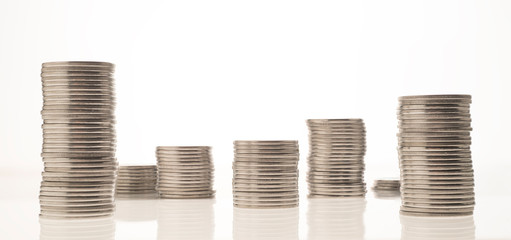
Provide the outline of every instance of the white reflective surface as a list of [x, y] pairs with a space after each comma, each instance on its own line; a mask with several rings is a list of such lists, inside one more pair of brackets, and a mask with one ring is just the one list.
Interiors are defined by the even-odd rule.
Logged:
[[473, 216], [454, 217], [418, 217], [401, 215], [401, 222], [402, 228], [401, 239], [404, 240], [432, 239], [443, 240], [471, 240], [475, 239], [475, 225]]
[[236, 208], [233, 209], [233, 239], [237, 240], [254, 239], [270, 240], [270, 239], [274, 240], [278, 239], [287, 240], [299, 239], [299, 234], [298, 230], [299, 222], [299, 208], [267, 209], [254, 209]]
[[[27, 180], [23, 174], [0, 177], [1, 183], [0, 214], [0, 239], [155, 239], [320, 239], [324, 240], [353, 239], [400, 239], [404, 240], [463, 239], [511, 239], [511, 197], [506, 194], [478, 194], [474, 215], [469, 217], [431, 218], [403, 216], [399, 215], [400, 199], [392, 196], [376, 198], [370, 190], [365, 199], [309, 199], [305, 197], [306, 187], [301, 188], [302, 197], [298, 208], [280, 209], [251, 209], [233, 208], [230, 193], [225, 189], [217, 188], [219, 193], [215, 199], [189, 200], [169, 200], [118, 198], [116, 202], [116, 212], [112, 218], [67, 220], [39, 219], [38, 189], [39, 185], [37, 179]], [[479, 178], [483, 184], [491, 175], [480, 174]]]

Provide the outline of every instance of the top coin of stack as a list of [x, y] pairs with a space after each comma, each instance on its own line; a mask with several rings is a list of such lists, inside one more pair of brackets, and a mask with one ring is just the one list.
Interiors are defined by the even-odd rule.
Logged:
[[299, 202], [298, 189], [298, 171], [297, 167], [299, 158], [298, 141], [234, 141], [234, 148], [233, 177], [233, 198], [235, 207], [252, 208], [278, 208], [297, 207]]
[[131, 166], [120, 166], [117, 174], [116, 187], [116, 194], [125, 196], [129, 195], [152, 194], [156, 194], [156, 176], [157, 174], [156, 165], [135, 165]]
[[117, 164], [115, 157], [114, 99], [113, 64], [102, 62], [49, 62], [42, 65], [42, 86], [44, 103], [42, 112], [43, 124], [43, 144], [42, 155], [44, 166], [43, 178], [40, 194], [41, 216], [51, 218], [69, 218], [107, 216], [112, 214], [114, 209], [113, 196], [115, 172]]
[[473, 213], [475, 203], [474, 186], [474, 179], [470, 147], [471, 143], [471, 118], [470, 113], [471, 95], [425, 95], [423, 96], [409, 96], [399, 98], [398, 118], [399, 122], [399, 154], [400, 160], [402, 201], [401, 212], [408, 215], [433, 216], [448, 216], [469, 215]]
[[364, 157], [366, 149], [365, 134], [365, 126], [362, 119], [308, 119], [307, 123], [309, 130], [309, 138], [310, 148], [308, 161], [309, 167], [308, 178], [309, 190], [309, 197], [361, 197], [365, 196], [366, 189], [364, 179]]
[[215, 193], [213, 189], [214, 169], [211, 157], [211, 147], [207, 146], [159, 146], [156, 151], [158, 176], [157, 189], [161, 198], [174, 199], [188, 199], [213, 198]]

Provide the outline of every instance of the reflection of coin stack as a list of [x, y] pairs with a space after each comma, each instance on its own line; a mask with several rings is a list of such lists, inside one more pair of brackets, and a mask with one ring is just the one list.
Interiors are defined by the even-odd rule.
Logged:
[[158, 163], [158, 180], [157, 189], [161, 198], [176, 199], [213, 198], [215, 193], [213, 189], [213, 178], [214, 172], [212, 159], [211, 158], [210, 147], [206, 146], [159, 146], [156, 152]]
[[314, 198], [309, 200], [309, 208], [307, 216], [307, 220], [309, 228], [307, 239], [364, 239], [364, 214], [366, 203], [364, 198]]
[[466, 215], [472, 214], [475, 202], [474, 189], [474, 177], [473, 173], [470, 147], [471, 143], [471, 122], [470, 111], [471, 95], [428, 95], [426, 96], [415, 96], [401, 97], [398, 114], [399, 124], [399, 153], [400, 159], [402, 203], [401, 210], [402, 214], [427, 216]]
[[401, 237], [402, 240], [475, 240], [475, 226], [473, 216], [445, 217], [421, 217], [402, 215], [400, 216], [402, 228]]
[[71, 219], [54, 219], [40, 218], [40, 240], [46, 240], [65, 239], [72, 240], [76, 239], [83, 240], [115, 240], [115, 223], [112, 217], [108, 217], [106, 218]]
[[254, 208], [277, 208], [294, 207], [298, 206], [299, 201], [298, 190], [298, 171], [297, 167], [299, 158], [298, 141], [234, 141], [235, 155], [233, 165], [233, 198], [235, 207]]
[[234, 208], [233, 213], [233, 239], [238, 240], [254, 239], [267, 240], [271, 239], [280, 240], [292, 239], [295, 240], [299, 239], [298, 234], [299, 212], [299, 208], [267, 209], [258, 209]]
[[309, 119], [307, 123], [309, 130], [310, 151], [308, 160], [309, 166], [308, 178], [309, 190], [309, 197], [358, 197], [365, 196], [366, 189], [364, 179], [364, 157], [366, 149], [365, 134], [365, 126], [362, 119]]
[[380, 198], [393, 197], [399, 197], [400, 195], [400, 181], [398, 180], [384, 179], [379, 179], [374, 181], [373, 191], [374, 191], [376, 197]]
[[112, 75], [114, 70], [113, 64], [101, 62], [52, 62], [42, 64], [42, 79], [44, 103], [42, 113], [43, 121], [43, 147], [42, 156], [45, 166], [40, 194], [41, 216], [55, 218], [65, 218], [103, 216], [111, 215], [114, 209], [113, 194], [116, 165], [115, 153], [114, 84]]
[[116, 195], [126, 195], [155, 194], [156, 192], [156, 174], [157, 174], [155, 165], [148, 165], [144, 166], [120, 166], [117, 174], [116, 187]]
[[176, 199], [166, 199], [164, 200], [160, 200], [158, 206], [158, 239], [164, 240], [169, 239], [179, 239], [188, 240], [203, 239], [205, 240], [214, 238], [214, 211], [213, 209], [214, 199], [188, 199], [184, 200]]
[[[116, 199], [116, 204], [115, 219], [123, 221], [136, 221], [134, 222], [143, 221], [149, 221], [156, 220], [157, 216], [158, 207], [158, 199], [151, 199], [149, 198], [145, 199], [137, 198], [133, 199], [128, 197], [119, 199], [117, 194]], [[151, 196], [155, 196], [154, 194]]]

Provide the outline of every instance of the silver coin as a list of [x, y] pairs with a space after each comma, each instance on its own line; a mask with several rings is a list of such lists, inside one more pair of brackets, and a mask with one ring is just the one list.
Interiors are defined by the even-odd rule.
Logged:
[[261, 162], [257, 161], [250, 162], [246, 161], [236, 161], [234, 162], [233, 163], [233, 167], [236, 168], [250, 168], [254, 169], [263, 168], [284, 169], [296, 169], [298, 165], [297, 161], [289, 162], [281, 162], [283, 163], [266, 161]]
[[174, 169], [176, 170], [168, 169], [159, 169], [159, 173], [157, 173], [161, 176], [171, 175], [178, 176], [209, 176], [213, 175], [213, 170], [206, 170], [186, 169]]
[[465, 94], [440, 94], [436, 95], [417, 95], [403, 96], [399, 97], [399, 100], [406, 100], [429, 99], [460, 99], [469, 100], [471, 99], [471, 95]]
[[264, 198], [285, 197], [289, 197], [295, 199], [299, 197], [297, 189], [281, 189], [283, 190], [265, 191], [258, 191], [252, 190], [248, 191], [237, 190], [233, 190], [233, 198], [244, 197], [251, 197]]
[[251, 182], [237, 181], [232, 185], [239, 188], [252, 189], [264, 189], [268, 188], [272, 189], [279, 188], [293, 188], [297, 187], [297, 182], [293, 182], [275, 183], [271, 183]]
[[247, 153], [251, 153], [252, 151], [259, 152], [276, 151], [283, 152], [291, 154], [296, 154], [298, 150], [298, 146], [296, 145], [282, 146], [266, 145], [262, 146], [244, 145], [239, 145], [241, 146], [235, 146], [234, 152], [243, 153], [243, 152]]
[[359, 156], [355, 157], [351, 156], [340, 156], [336, 155], [330, 156], [319, 156], [311, 155], [307, 158], [307, 162], [311, 164], [320, 164], [318, 165], [330, 164], [348, 165], [355, 164], [364, 164], [363, 157]]
[[235, 202], [240, 203], [274, 203], [278, 202], [282, 203], [289, 202], [298, 202], [298, 196], [286, 197], [268, 197], [262, 198], [258, 197], [238, 196], [235, 197]]
[[118, 167], [120, 168], [118, 169], [123, 170], [141, 170], [139, 171], [148, 170], [156, 170], [156, 165], [131, 165], [129, 166], [123, 165]]
[[147, 178], [156, 178], [157, 173], [156, 171], [152, 171], [142, 172], [144, 171], [138, 172], [127, 172], [120, 170], [117, 172], [118, 177], [133, 177], [146, 179]]
[[365, 193], [341, 193], [337, 194], [333, 193], [309, 193], [308, 198], [337, 198], [341, 197], [344, 198], [357, 198], [364, 197], [365, 195]]
[[294, 145], [292, 146], [298, 145], [298, 141], [294, 140], [236, 140], [235, 142], [234, 140], [234, 145], [268, 145], [272, 146], [279, 145]]
[[51, 219], [55, 219], [76, 218], [84, 218], [95, 217], [93, 218], [110, 216], [113, 214], [113, 210], [107, 211], [92, 212], [80, 213], [71, 213], [67, 212], [59, 213], [61, 212], [56, 213], [51, 211], [43, 210], [41, 210], [40, 216], [46, 218]]
[[52, 76], [50, 77], [43, 77], [41, 80], [43, 86], [57, 86], [68, 87], [81, 86], [85, 88], [92, 86], [115, 86], [114, 80], [112, 76], [100, 77], [94, 76], [96, 77], [91, 77], [83, 76], [85, 77], [77, 76]]
[[55, 67], [59, 67], [78, 66], [78, 67], [85, 66], [83, 67], [92, 66], [101, 66], [111, 68], [113, 69], [116, 66], [113, 64], [108, 62], [88, 61], [56, 61], [52, 62], [46, 62], [42, 64], [42, 68]]
[[362, 181], [363, 179], [363, 177], [358, 175], [344, 176], [328, 176], [313, 174], [309, 173], [309, 174], [307, 177], [307, 181], [311, 182], [327, 180], [329, 181], [338, 180], [358, 180]]
[[456, 104], [454, 103], [461, 104], [470, 104], [471, 102], [471, 98], [469, 97], [452, 97], [450, 96], [446, 97], [442, 96], [434, 97], [429, 97], [423, 96], [425, 97], [413, 97], [415, 98], [407, 97], [400, 97], [398, 100], [400, 104], [401, 105], [422, 104]]
[[400, 187], [405, 191], [412, 190], [411, 194], [412, 192], [413, 194], [413, 190], [469, 190], [473, 191], [474, 190], [474, 186], [473, 184], [469, 184], [461, 185], [462, 184], [454, 185], [436, 185], [428, 184], [430, 185], [424, 184], [407, 184]]
[[214, 194], [214, 191], [210, 189], [206, 188], [202, 189], [186, 189], [168, 188], [164, 188], [156, 187], [161, 196], [162, 194], [169, 195], [193, 196], [194, 195], [209, 195]]
[[107, 206], [112, 205], [113, 201], [92, 201], [78, 202], [56, 201], [46, 201], [40, 200], [40, 205], [59, 207], [86, 207], [103, 206]]
[[43, 158], [43, 162], [50, 164], [58, 164], [62, 163], [69, 164], [90, 164], [94, 166], [106, 165], [111, 164], [116, 164], [116, 162], [115, 158], [86, 158], [69, 158], [63, 157], [65, 158]]
[[54, 173], [81, 173], [85, 174], [94, 173], [111, 174], [113, 175], [115, 171], [115, 167], [111, 168], [104, 168], [100, 167], [96, 168], [77, 168], [79, 169], [73, 168], [59, 168], [45, 167], [44, 170], [45, 172]]
[[213, 163], [191, 163], [187, 162], [189, 163], [182, 163], [178, 164], [174, 163], [158, 163], [158, 171], [175, 170], [195, 170], [199, 171], [204, 170], [213, 170], [214, 168], [212, 164]]
[[113, 73], [113, 69], [111, 67], [95, 66], [53, 66], [51, 67], [43, 67], [42, 70], [43, 73], [73, 73], [77, 72], [94, 73]]
[[99, 192], [101, 191], [95, 192], [60, 192], [52, 191], [54, 192], [46, 191], [42, 191], [40, 192], [40, 196], [44, 196], [51, 197], [49, 196], [56, 197], [54, 196], [61, 197], [95, 197], [102, 196], [111, 197], [113, 194], [113, 190], [107, 190], [109, 191], [105, 191]]
[[79, 171], [89, 171], [97, 169], [101, 171], [105, 171], [107, 170], [111, 171], [115, 171], [116, 167], [117, 166], [113, 163], [93, 164], [88, 163], [85, 165], [78, 163], [59, 163], [45, 162], [44, 165], [45, 171], [50, 171], [50, 172], [54, 171], [57, 172], [73, 170], [76, 172]]
[[159, 146], [158, 145], [157, 150], [209, 150], [212, 148], [209, 146]]
[[207, 194], [192, 194], [186, 195], [174, 194], [170, 194], [164, 193], [166, 194], [161, 193], [158, 195], [162, 198], [167, 199], [199, 199], [214, 198], [214, 191], [213, 193]]
[[116, 102], [111, 99], [88, 99], [84, 100], [76, 99], [55, 98], [51, 98], [49, 99], [43, 99], [43, 109], [46, 107], [59, 107], [63, 108], [66, 107], [70, 108], [77, 107], [89, 107], [112, 108], [116, 106]]

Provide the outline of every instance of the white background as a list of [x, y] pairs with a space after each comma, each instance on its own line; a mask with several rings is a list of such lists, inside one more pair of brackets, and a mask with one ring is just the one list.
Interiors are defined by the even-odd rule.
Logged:
[[[509, 172], [511, 168], [509, 152], [511, 129], [511, 1], [322, 1], [286, 1], [280, 0], [234, 1], [106, 1], [0, 0], [0, 173], [2, 177], [0, 199], [7, 201], [25, 197], [36, 199], [42, 163], [40, 157], [42, 138], [40, 110], [42, 106], [40, 71], [41, 63], [46, 61], [79, 60], [109, 61], [116, 64], [118, 159], [120, 164], [155, 164], [155, 146], [162, 145], [213, 145], [217, 188], [216, 219], [223, 219], [217, 211], [230, 211], [224, 220], [231, 221], [230, 206], [230, 194], [232, 141], [240, 139], [298, 139], [301, 145], [301, 195], [306, 195], [305, 181], [307, 145], [306, 118], [363, 118], [367, 128], [366, 180], [370, 185], [375, 177], [398, 176], [396, 107], [398, 96], [416, 94], [462, 93], [472, 94], [473, 142], [472, 149], [478, 196], [498, 197], [511, 195]], [[487, 229], [478, 227], [478, 234], [492, 237], [511, 236], [510, 230], [495, 224]], [[31, 177], [21, 183], [4, 179], [21, 176]], [[366, 222], [366, 237], [376, 237], [372, 234]], [[14, 230], [5, 227], [3, 233], [14, 234]]]

